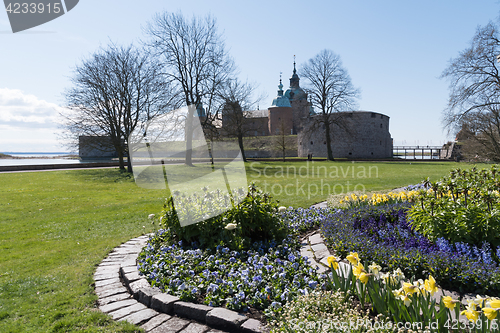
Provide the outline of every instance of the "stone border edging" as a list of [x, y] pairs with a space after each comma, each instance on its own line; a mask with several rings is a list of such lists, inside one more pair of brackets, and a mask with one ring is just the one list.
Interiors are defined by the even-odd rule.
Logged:
[[99, 309], [108, 314], [115, 320], [121, 321], [123, 320], [142, 327], [147, 332], [155, 333], [168, 332], [191, 333], [222, 333], [226, 332], [249, 333], [263, 333], [269, 331], [267, 327], [262, 326], [261, 322], [255, 319], [247, 317], [237, 312], [220, 307], [211, 307], [204, 305], [180, 301], [179, 298], [162, 292], [159, 288], [151, 287], [145, 278], [139, 275], [137, 268], [137, 257], [149, 238], [147, 235], [132, 239], [114, 249], [98, 266], [94, 275], [96, 293], [99, 297]]

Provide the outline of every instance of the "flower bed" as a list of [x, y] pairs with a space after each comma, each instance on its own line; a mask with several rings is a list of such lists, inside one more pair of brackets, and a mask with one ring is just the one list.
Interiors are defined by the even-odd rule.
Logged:
[[[214, 218], [188, 228], [181, 228], [176, 217], [171, 208], [171, 200], [167, 201], [160, 225], [167, 227], [156, 232], [138, 258], [139, 270], [151, 284], [172, 295], [178, 296], [182, 301], [192, 301], [213, 306], [224, 306], [232, 310], [246, 311], [250, 309], [267, 310], [269, 315], [280, 310], [285, 303], [297, 297], [325, 287], [326, 276], [318, 274], [307, 262], [307, 258], [300, 256], [299, 235], [313, 228], [317, 228], [324, 217], [324, 209], [287, 209], [283, 207], [278, 208], [267, 195], [263, 194], [252, 185], [250, 189], [250, 195], [240, 205], [240, 210], [228, 211], [226, 216]], [[248, 242], [253, 236], [246, 230], [258, 226], [269, 235], [278, 235], [284, 227], [288, 235], [283, 241], [277, 240]], [[203, 242], [189, 242], [185, 240], [199, 239], [204, 232]], [[210, 227], [210, 237], [205, 230]], [[260, 215], [250, 213], [258, 210]], [[241, 214], [247, 210], [250, 214]], [[223, 244], [215, 246], [211, 244]]]
[[210, 306], [224, 306], [232, 310], [246, 311], [250, 308], [278, 310], [288, 301], [300, 295], [308, 293], [321, 287], [324, 283], [314, 269], [307, 265], [306, 258], [302, 257], [298, 251], [296, 242], [290, 239], [279, 245], [272, 243], [255, 243], [252, 249], [243, 252], [233, 251], [226, 247], [219, 246], [214, 250], [203, 250], [190, 247], [184, 247], [180, 244], [167, 246], [163, 246], [158, 249], [150, 243], [141, 254], [139, 258], [139, 269], [146, 277], [151, 284], [172, 295], [178, 296], [183, 301], [199, 301]]
[[411, 203], [400, 203], [378, 206], [365, 206], [342, 210], [338, 210], [327, 217], [321, 227], [327, 245], [339, 256], [345, 256], [352, 251], [357, 253], [368, 261], [374, 261], [381, 265], [388, 270], [399, 268], [409, 277], [423, 278], [429, 274], [433, 275], [442, 287], [461, 292], [479, 292], [494, 295], [500, 295], [500, 268], [493, 258], [493, 254], [488, 244], [484, 243], [479, 247], [459, 242], [452, 245], [442, 238], [433, 243], [424, 236], [414, 231], [411, 226], [407, 214]]

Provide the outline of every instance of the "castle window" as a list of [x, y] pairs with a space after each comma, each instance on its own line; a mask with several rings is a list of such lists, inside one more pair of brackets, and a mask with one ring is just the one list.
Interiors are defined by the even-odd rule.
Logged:
[[313, 141], [311, 141], [310, 144], [313, 145]]
[[373, 152], [371, 152], [371, 155], [373, 155]]
[[299, 142], [299, 145], [302, 145], [302, 142]]
[[383, 124], [380, 124], [380, 128], [383, 128]]
[[373, 112], [371, 115], [372, 118], [375, 118], [376, 116], [375, 112], [374, 114]]
[[349, 152], [349, 155], [352, 155], [352, 152]]
[[383, 119], [383, 115], [382, 114], [380, 118]]

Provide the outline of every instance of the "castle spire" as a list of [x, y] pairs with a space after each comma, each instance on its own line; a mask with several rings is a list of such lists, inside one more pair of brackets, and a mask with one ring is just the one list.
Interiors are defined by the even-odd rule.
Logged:
[[283, 96], [283, 91], [282, 87], [283, 89], [282, 78], [282, 72], [280, 72], [280, 83], [278, 87], [279, 88], [278, 92], [278, 96]]
[[296, 65], [295, 56], [294, 54], [293, 70], [293, 74], [290, 79], [290, 88], [299, 88], [299, 80], [300, 80], [296, 70]]
[[280, 83], [278, 86], [278, 96], [273, 100], [271, 108], [272, 107], [291, 107], [290, 101], [289, 101], [288, 97], [284, 96], [283, 86], [282, 81], [282, 72], [280, 72]]

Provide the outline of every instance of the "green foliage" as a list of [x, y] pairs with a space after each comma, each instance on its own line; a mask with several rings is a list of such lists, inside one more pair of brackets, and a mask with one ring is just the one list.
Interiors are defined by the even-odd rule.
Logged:
[[480, 244], [486, 241], [495, 247], [500, 245], [500, 195], [498, 191], [500, 187], [500, 168], [496, 164], [488, 170], [478, 170], [474, 167], [470, 170], [453, 170], [448, 177], [444, 177], [438, 182], [426, 182], [430, 190], [421, 190], [414, 206], [408, 211], [413, 220], [412, 226], [419, 232], [433, 240], [443, 237], [453, 243], [458, 242], [465, 242], [471, 244]]
[[[248, 249], [252, 243], [257, 241], [274, 240], [281, 242], [287, 235], [288, 230], [284, 222], [280, 220], [277, 210], [277, 204], [268, 194], [264, 193], [253, 184], [249, 186], [248, 193], [240, 203], [232, 206], [230, 210], [201, 222], [182, 227], [179, 221], [178, 214], [184, 214], [184, 212], [177, 212], [174, 208], [174, 202], [173, 197], [167, 198], [161, 218], [160, 227], [169, 231], [163, 234], [164, 240], [170, 243], [182, 241], [188, 244], [195, 242], [202, 248], [214, 248], [219, 245], [227, 246], [232, 250]], [[211, 197], [211, 203], [230, 199], [215, 191], [205, 193]], [[183, 200], [205, 200], [202, 197], [184, 197]], [[231, 229], [231, 225], [236, 228]]]

